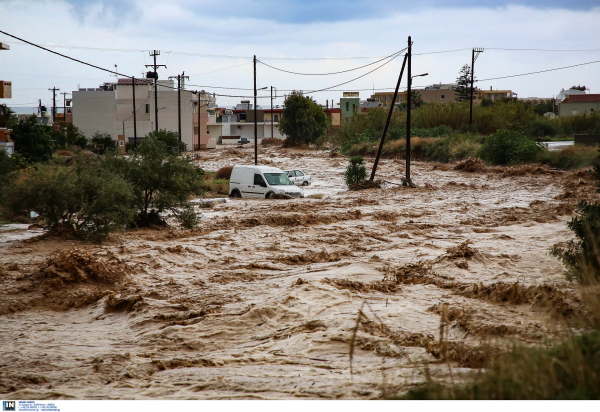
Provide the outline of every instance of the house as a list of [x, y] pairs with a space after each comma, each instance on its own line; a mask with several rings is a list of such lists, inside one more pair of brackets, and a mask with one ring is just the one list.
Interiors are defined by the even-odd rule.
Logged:
[[355, 114], [360, 112], [361, 107], [360, 100], [358, 92], [343, 92], [343, 97], [340, 99], [341, 119], [342, 122], [346, 121], [347, 119]]
[[[440, 83], [427, 86], [424, 88], [413, 88], [412, 90], [419, 94], [421, 100], [425, 103], [444, 103], [456, 101], [458, 95], [454, 90], [457, 84], [444, 84]], [[377, 92], [372, 95], [371, 98], [378, 102], [381, 102], [384, 108], [389, 108], [394, 94], [394, 92]], [[407, 99], [407, 91], [399, 91], [395, 103], [396, 104], [406, 103]]]
[[498, 101], [505, 99], [511, 99], [513, 96], [513, 92], [510, 90], [493, 90], [490, 85], [490, 90], [476, 90], [475, 98], [477, 98], [477, 104], [484, 100], [489, 100], [493, 102]]
[[558, 104], [558, 114], [562, 117], [584, 114], [592, 115], [591, 114], [599, 113], [600, 109], [600, 94], [570, 94]]

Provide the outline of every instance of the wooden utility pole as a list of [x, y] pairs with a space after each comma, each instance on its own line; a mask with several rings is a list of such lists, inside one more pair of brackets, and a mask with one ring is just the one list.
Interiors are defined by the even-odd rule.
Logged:
[[133, 112], [133, 121], [134, 143], [134, 147], [137, 148], [137, 117], [136, 113], [137, 111], [136, 106], [136, 102], [135, 91], [136, 81], [135, 77], [132, 77], [132, 84]]
[[257, 143], [257, 107], [256, 109], [257, 103], [257, 95], [256, 72], [256, 56], [255, 54], [253, 59], [254, 67], [254, 137], [255, 161], [255, 165], [257, 165], [258, 148]]
[[189, 76], [185, 76], [184, 73], [183, 71], [181, 75], [173, 76], [169, 77], [169, 79], [174, 78], [176, 78], [178, 86], [177, 85], [178, 95], [178, 127], [179, 139], [180, 143], [182, 141], [181, 122], [181, 83], [185, 78], [189, 79]]
[[[411, 62], [412, 46], [411, 35], [408, 38], [408, 43], [407, 62], [408, 66], [407, 73], [407, 109], [406, 142], [406, 169], [405, 176], [407, 184], [410, 184], [410, 166], [411, 148], [410, 144], [411, 132], [411, 85], [412, 81], [411, 68]], [[394, 103], [392, 100], [392, 107]]]
[[473, 48], [472, 51], [472, 56], [471, 75], [471, 79], [470, 102], [469, 125], [472, 125], [472, 117], [473, 105], [474, 83], [474, 64], [479, 54], [483, 52], [485, 50], [482, 48]]

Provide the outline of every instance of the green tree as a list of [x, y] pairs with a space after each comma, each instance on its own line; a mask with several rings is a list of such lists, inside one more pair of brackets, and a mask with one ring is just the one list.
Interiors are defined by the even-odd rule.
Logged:
[[281, 120], [279, 126], [279, 130], [287, 136], [284, 146], [294, 146], [315, 143], [317, 139], [326, 133], [329, 124], [329, 120], [321, 107], [309, 96], [304, 96], [300, 91], [294, 91], [284, 100], [284, 107]]
[[157, 140], [165, 143], [168, 149], [176, 153], [182, 152], [186, 150], [186, 144], [179, 141], [179, 136], [178, 132], [168, 131], [164, 129], [159, 129], [161, 130], [149, 133], [146, 137], [151, 136], [156, 138]]
[[[459, 70], [459, 75], [456, 80], [457, 85], [454, 90], [458, 93], [457, 100], [460, 102], [470, 100], [471, 90], [471, 68], [469, 65], [465, 65]], [[474, 92], [478, 89], [474, 88]]]
[[61, 131], [66, 137], [66, 146], [77, 146], [83, 149], [89, 144], [88, 140], [86, 136], [81, 132], [79, 128], [72, 124], [68, 123], [61, 126]]
[[13, 125], [17, 123], [17, 117], [13, 110], [5, 104], [0, 104], [0, 127], [9, 128], [13, 126]]
[[4, 209], [10, 213], [12, 217], [27, 216], [31, 210], [39, 215], [44, 226], [51, 231], [62, 228], [73, 232], [77, 236], [99, 242], [112, 232], [123, 229], [132, 219], [136, 212], [132, 185], [123, 178], [104, 166], [103, 159], [90, 157], [78, 157], [72, 166], [53, 164], [39, 165], [19, 171], [7, 186], [2, 200]]
[[575, 90], [586, 91], [587, 89], [585, 85], [584, 86], [578, 85], [577, 86], [573, 86], [569, 89]]
[[133, 185], [135, 196], [135, 203], [138, 210], [134, 223], [138, 226], [147, 226], [153, 224], [165, 224], [164, 220], [161, 214], [170, 209], [183, 219], [188, 219], [186, 225], [191, 226], [189, 222], [189, 199], [194, 195], [199, 195], [203, 193], [202, 184], [203, 170], [195, 165], [186, 157], [182, 157], [172, 153], [166, 143], [153, 134], [149, 134], [138, 146], [129, 160], [113, 153], [106, 156], [110, 169], [116, 171]]
[[346, 169], [345, 174], [345, 181], [348, 186], [358, 183], [362, 181], [366, 178], [366, 170], [365, 163], [363, 157], [359, 156], [354, 156], [349, 159], [349, 164]]
[[422, 95], [417, 91], [419, 90], [412, 90], [411, 93], [411, 98], [412, 108], [417, 108], [421, 106], [424, 103], [422, 99]]
[[52, 156], [54, 150], [52, 145], [52, 141], [56, 137], [55, 132], [50, 126], [36, 124], [35, 115], [14, 125], [11, 134], [11, 138], [15, 144], [15, 152], [21, 156], [29, 163], [43, 162], [49, 160]]

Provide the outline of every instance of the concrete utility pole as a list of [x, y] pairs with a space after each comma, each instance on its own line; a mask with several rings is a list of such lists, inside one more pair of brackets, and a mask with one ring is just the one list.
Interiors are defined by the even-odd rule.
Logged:
[[59, 88], [54, 87], [48, 90], [53, 92], [53, 105], [52, 109], [53, 123], [57, 122], [56, 121], [56, 92], [60, 90]]
[[472, 55], [471, 76], [471, 80], [470, 101], [470, 116], [469, 125], [472, 125], [472, 116], [473, 105], [474, 83], [474, 64], [476, 60], [480, 53], [481, 53], [485, 50], [482, 48], [473, 48], [472, 51]]
[[174, 78], [178, 79], [177, 80], [178, 88], [178, 127], [179, 139], [180, 143], [182, 141], [181, 124], [181, 83], [184, 78], [190, 79], [189, 78], [189, 76], [184, 76], [185, 71], [184, 73], [183, 71], [181, 75], [174, 76], [170, 76], [169, 79]]
[[[156, 56], [160, 55], [160, 51], [156, 50], [152, 50], [154, 51], [149, 55], [154, 58], [154, 63], [151, 65], [144, 65], [147, 67], [153, 67], [154, 71], [152, 76], [149, 77], [154, 78], [154, 87], [155, 115], [155, 131], [158, 132], [158, 115], [157, 92], [157, 84], [158, 78], [157, 67], [168, 67], [165, 65], [156, 65]], [[148, 78], [148, 73], [147, 76]]]

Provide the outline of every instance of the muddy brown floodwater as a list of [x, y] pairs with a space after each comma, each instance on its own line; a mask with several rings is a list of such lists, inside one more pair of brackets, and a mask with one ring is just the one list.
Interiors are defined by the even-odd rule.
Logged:
[[[475, 173], [455, 171], [452, 166], [415, 161], [412, 172], [417, 188], [402, 188], [388, 183], [384, 188], [349, 193], [342, 182], [346, 158], [323, 152], [260, 148], [261, 163], [284, 168], [299, 168], [312, 175], [314, 184], [304, 190], [306, 195], [321, 193], [325, 197], [288, 200], [233, 200], [201, 210], [204, 217], [197, 230], [137, 230], [111, 236], [103, 245], [40, 237], [40, 230], [13, 225], [0, 231], [0, 392], [4, 399], [93, 399], [378, 398], [391, 393], [401, 393], [426, 380], [426, 372], [442, 381], [449, 379], [449, 365], [456, 380], [482, 365], [485, 350], [501, 351], [516, 340], [531, 345], [550, 337], [561, 326], [551, 312], [567, 315], [578, 310], [578, 291], [563, 279], [561, 264], [547, 253], [551, 245], [572, 238], [566, 226], [576, 200], [595, 196], [591, 177], [584, 172], [559, 172], [536, 167], [484, 168]], [[199, 155], [197, 162], [209, 171], [231, 164], [252, 164], [253, 148], [223, 148]], [[449, 308], [448, 362], [440, 360], [439, 330], [443, 303]], [[403, 161], [384, 159], [377, 175], [398, 183], [405, 167]], [[363, 301], [367, 301], [356, 337], [351, 372], [348, 346]]]

